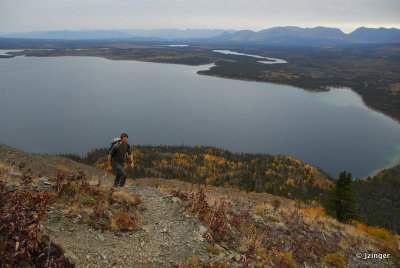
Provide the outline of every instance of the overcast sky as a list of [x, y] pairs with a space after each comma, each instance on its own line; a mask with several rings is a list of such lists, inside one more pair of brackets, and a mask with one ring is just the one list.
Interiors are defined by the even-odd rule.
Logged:
[[276, 26], [298, 26], [305, 27], [324, 26], [341, 28], [344, 32], [349, 32], [360, 26], [375, 27], [393, 27], [400, 28], [400, 0], [280, 0], [274, 1], [266, 0], [143, 0], [0, 0], [0, 32], [23, 32], [40, 30], [87, 29], [149, 29], [172, 28], [186, 29], [190, 28], [227, 29], [239, 30], [244, 29], [259, 30]]

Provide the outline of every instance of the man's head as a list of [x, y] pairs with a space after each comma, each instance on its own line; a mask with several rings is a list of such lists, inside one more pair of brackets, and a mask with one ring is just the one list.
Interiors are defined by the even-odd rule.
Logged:
[[119, 141], [123, 144], [126, 144], [128, 141], [128, 134], [126, 133], [122, 133], [120, 136], [121, 141]]

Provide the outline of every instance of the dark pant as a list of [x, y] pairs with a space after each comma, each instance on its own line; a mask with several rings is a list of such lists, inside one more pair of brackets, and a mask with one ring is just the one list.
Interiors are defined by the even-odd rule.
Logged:
[[127, 174], [123, 167], [123, 164], [117, 163], [113, 163], [112, 165], [113, 171], [116, 175], [116, 177], [114, 183], [114, 187], [123, 187], [126, 181], [127, 175]]

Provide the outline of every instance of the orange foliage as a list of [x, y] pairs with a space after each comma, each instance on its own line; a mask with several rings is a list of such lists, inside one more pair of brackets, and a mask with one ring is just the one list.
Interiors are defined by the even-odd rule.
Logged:
[[324, 216], [326, 215], [324, 208], [320, 207], [314, 207], [312, 208], [306, 208], [302, 209], [303, 213], [307, 215]]
[[394, 234], [390, 231], [384, 228], [372, 226], [368, 226], [363, 223], [359, 222], [356, 222], [355, 224], [358, 229], [371, 235], [382, 239], [388, 241], [395, 241], [397, 240]]
[[128, 212], [121, 211], [117, 211], [113, 216], [110, 223], [110, 228], [113, 230], [132, 231], [135, 229], [135, 220], [132, 214]]

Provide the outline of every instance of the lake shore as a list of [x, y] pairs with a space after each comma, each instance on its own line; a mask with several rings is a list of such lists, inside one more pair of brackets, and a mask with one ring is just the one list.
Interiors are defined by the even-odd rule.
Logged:
[[[396, 45], [383, 47], [361, 48], [357, 50], [340, 48], [336, 51], [328, 48], [310, 48], [304, 51], [296, 51], [296, 49], [259, 48], [245, 49], [246, 53], [226, 54], [213, 52], [214, 48], [209, 46], [194, 46], [176, 47], [130, 44], [108, 44], [110, 47], [93, 48], [93, 47], [70, 49], [58, 45], [52, 50], [29, 50], [13, 53], [14, 55], [37, 56], [41, 57], [50, 56], [95, 56], [113, 60], [134, 60], [148, 62], [181, 64], [193, 66], [215, 63], [216, 67], [209, 70], [202, 71], [202, 74], [234, 79], [250, 81], [266, 82], [292, 86], [314, 92], [326, 91], [327, 87], [348, 87], [362, 96], [363, 100], [367, 106], [388, 116], [400, 123], [400, 91], [396, 91], [399, 77], [397, 70], [398, 63], [395, 59], [388, 61], [396, 49]], [[262, 58], [270, 58], [263, 55], [267, 52], [272, 55], [274, 59], [280, 58], [290, 62], [287, 64], [263, 64], [256, 61]], [[256, 55], [257, 58], [246, 57], [242, 55]], [[226, 47], [225, 49], [235, 50], [235, 47]], [[354, 55], [359, 62], [354, 64]], [[385, 61], [381, 60], [384, 55]]]

